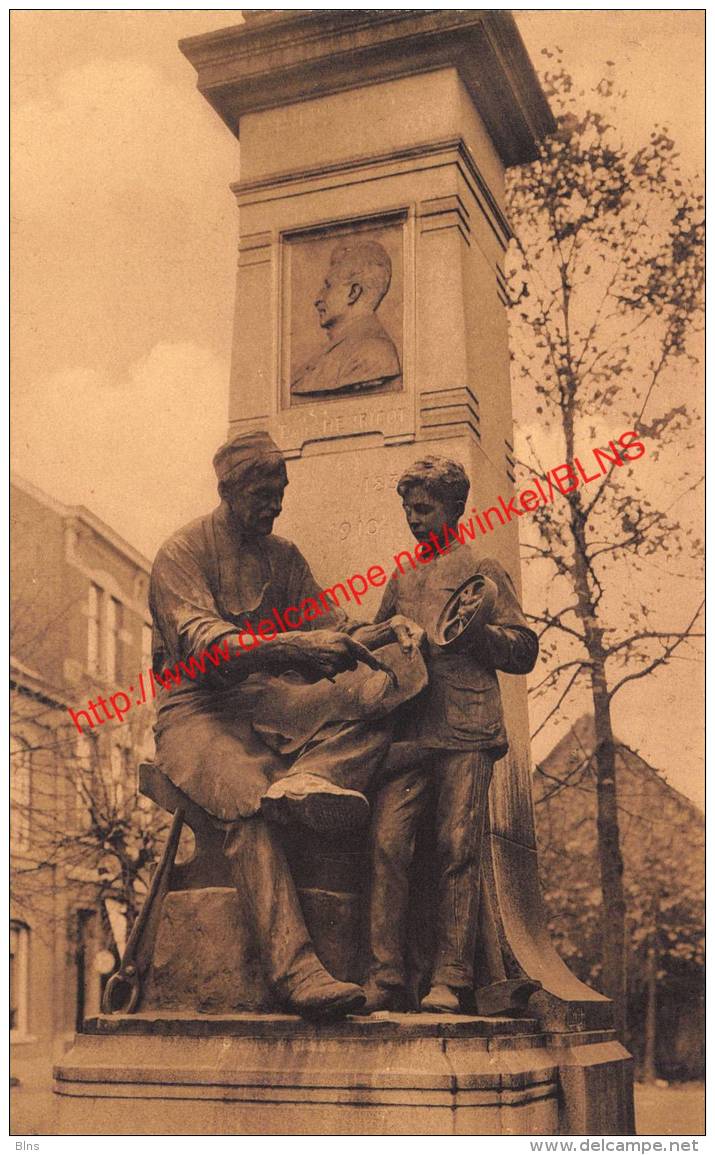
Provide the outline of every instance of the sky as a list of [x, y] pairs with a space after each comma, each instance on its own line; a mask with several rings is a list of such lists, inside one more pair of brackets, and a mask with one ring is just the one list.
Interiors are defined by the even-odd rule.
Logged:
[[[229, 184], [239, 176], [239, 144], [195, 89], [195, 71], [177, 48], [178, 39], [240, 22], [240, 11], [34, 11], [14, 11], [11, 20], [12, 106], [12, 467], [61, 502], [86, 505], [150, 558], [167, 534], [216, 503], [211, 455], [225, 435], [238, 220]], [[703, 133], [703, 15], [697, 11], [524, 11], [515, 12], [518, 26], [538, 69], [543, 48], [560, 47], [577, 84], [589, 87], [599, 81], [605, 60], [615, 62], [620, 84], [627, 89], [621, 126], [626, 142], [637, 143], [656, 122], [669, 125], [688, 167], [699, 166]], [[694, 799], [702, 799], [698, 710], [686, 696], [679, 670], [662, 672], [648, 688], [666, 704], [657, 723], [642, 709], [626, 740]]]

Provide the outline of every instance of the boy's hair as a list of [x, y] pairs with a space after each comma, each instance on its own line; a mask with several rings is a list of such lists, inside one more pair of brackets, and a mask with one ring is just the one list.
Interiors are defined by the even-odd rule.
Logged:
[[400, 477], [397, 487], [398, 494], [403, 497], [413, 488], [420, 486], [425, 488], [429, 494], [445, 504], [456, 507], [459, 515], [463, 512], [470, 487], [470, 482], [462, 465], [458, 462], [436, 455], [431, 455], [413, 463]]

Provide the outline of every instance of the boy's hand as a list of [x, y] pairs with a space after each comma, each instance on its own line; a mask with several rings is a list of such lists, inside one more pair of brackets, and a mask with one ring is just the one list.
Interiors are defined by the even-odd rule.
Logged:
[[379, 623], [365, 625], [353, 630], [350, 635], [355, 640], [371, 651], [377, 650], [393, 641], [394, 637], [388, 621]]
[[418, 652], [425, 637], [425, 630], [413, 621], [399, 614], [389, 619], [389, 624], [403, 652], [408, 656]]

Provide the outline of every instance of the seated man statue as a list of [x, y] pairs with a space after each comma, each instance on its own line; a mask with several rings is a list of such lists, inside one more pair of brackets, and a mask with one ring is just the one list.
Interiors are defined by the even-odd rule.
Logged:
[[[455, 1013], [463, 1008], [471, 991], [478, 924], [482, 841], [493, 765], [508, 749], [497, 671], [526, 675], [534, 666], [538, 651], [537, 636], [528, 628], [510, 578], [497, 560], [481, 558], [447, 532], [463, 514], [470, 483], [462, 465], [436, 455], [417, 462], [402, 475], [397, 486], [412, 535], [435, 555], [428, 563], [396, 572], [387, 587], [376, 620], [380, 623], [398, 612], [425, 630], [429, 684], [418, 699], [403, 708], [404, 725], [399, 738], [415, 747], [414, 764], [382, 786], [375, 801], [373, 819], [370, 914], [370, 967], [365, 1012], [409, 1009], [405, 960], [410, 871], [418, 825], [430, 797], [436, 797], [434, 824], [437, 906], [436, 951], [430, 989], [421, 1002], [422, 1011]], [[483, 574], [491, 609], [484, 617], [467, 653], [441, 647], [435, 639], [436, 622], [452, 593], [474, 574]], [[420, 757], [427, 749], [432, 755], [425, 761]]]
[[[150, 605], [154, 623], [153, 662], [161, 677], [156, 728], [157, 765], [172, 782], [212, 817], [236, 884], [248, 897], [265, 974], [280, 1002], [301, 1014], [332, 1017], [359, 1009], [365, 1000], [359, 985], [336, 981], [320, 963], [309, 937], [275, 822], [298, 821], [317, 832], [359, 825], [370, 815], [363, 791], [389, 747], [393, 706], [424, 687], [426, 676], [423, 660], [410, 650], [399, 691], [390, 685], [386, 666], [350, 636], [348, 618], [325, 599], [297, 547], [271, 533], [288, 480], [283, 456], [265, 431], [237, 435], [218, 450], [214, 459], [222, 504], [213, 512], [178, 531], [159, 549], [151, 574]], [[395, 618], [371, 645], [398, 640], [392, 649], [407, 654], [413, 638], [407, 624]], [[278, 633], [280, 610], [302, 610], [301, 628]], [[341, 690], [340, 684], [371, 668], [369, 677], [384, 681], [365, 694], [360, 680]], [[211, 662], [209, 655], [225, 650], [231, 641], [230, 660]], [[192, 659], [207, 672], [197, 675]]]

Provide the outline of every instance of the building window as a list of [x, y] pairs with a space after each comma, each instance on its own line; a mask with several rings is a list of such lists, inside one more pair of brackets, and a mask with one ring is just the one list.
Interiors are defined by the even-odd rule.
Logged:
[[92, 582], [89, 588], [88, 619], [88, 668], [90, 673], [98, 675], [100, 666], [100, 635], [102, 590]]
[[142, 670], [149, 670], [152, 666], [152, 625], [144, 623], [142, 626]]
[[91, 583], [89, 589], [88, 614], [88, 669], [91, 674], [104, 676], [108, 680], [116, 680], [120, 666], [120, 642], [124, 619], [123, 604], [95, 583]]
[[107, 678], [111, 680], [116, 679], [118, 675], [118, 668], [119, 636], [122, 626], [122, 605], [116, 598], [109, 596], [106, 598], [105, 641], [105, 654], [104, 671]]
[[99, 1014], [102, 990], [102, 977], [95, 964], [99, 946], [99, 916], [96, 910], [79, 909], [77, 913], [76, 938], [76, 1016], [75, 1027], [78, 1032], [83, 1031], [85, 1018]]
[[17, 851], [29, 850], [31, 825], [31, 799], [32, 781], [31, 752], [26, 742], [12, 735], [10, 747], [10, 783], [11, 819], [10, 828], [12, 848]]
[[12, 921], [10, 925], [10, 950], [9, 971], [10, 1003], [10, 1019], [11, 1041], [28, 1035], [29, 1021], [28, 996], [29, 990], [29, 928], [23, 923]]

